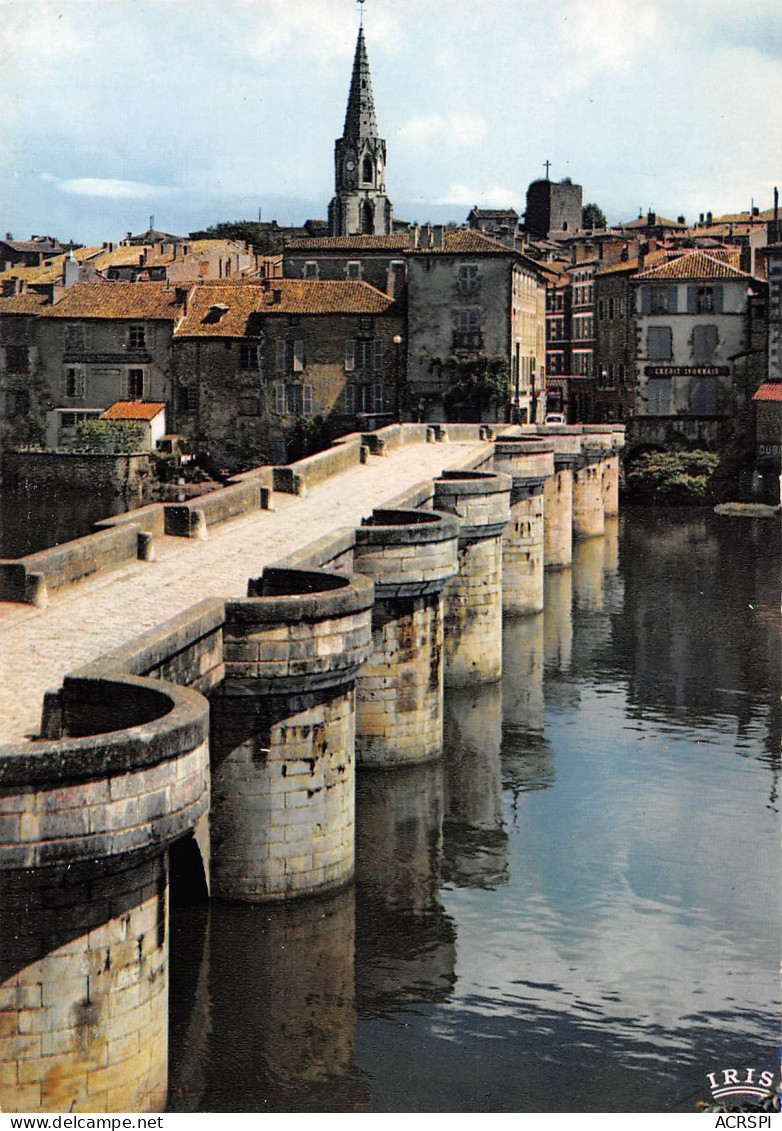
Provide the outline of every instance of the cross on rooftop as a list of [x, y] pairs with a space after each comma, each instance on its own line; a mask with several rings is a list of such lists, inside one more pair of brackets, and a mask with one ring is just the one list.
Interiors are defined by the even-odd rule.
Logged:
[[[546, 179], [549, 180], [549, 172], [551, 163], [548, 159], [543, 163], [546, 170]], [[359, 0], [359, 2], [363, 3], [363, 0]]]

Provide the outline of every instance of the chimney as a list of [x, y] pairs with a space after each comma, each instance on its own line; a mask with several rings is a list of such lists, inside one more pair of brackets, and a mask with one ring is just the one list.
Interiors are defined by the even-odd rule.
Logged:
[[436, 249], [443, 250], [444, 246], [444, 225], [434, 225], [433, 232], [434, 246]]
[[417, 222], [411, 226], [410, 233], [410, 249], [419, 249], [420, 234], [420, 230]]
[[128, 243], [130, 243], [132, 239], [132, 232], [128, 230], [127, 235], [127, 239]]
[[71, 252], [65, 259], [63, 271], [63, 285], [65, 289], [69, 289], [72, 285], [78, 281], [79, 273], [79, 265]]
[[699, 214], [699, 224], [702, 226], [704, 224], [705, 218], [704, 213]]
[[711, 226], [713, 221], [713, 216], [711, 211], [708, 211], [706, 215], [706, 222], [707, 226]]
[[282, 299], [282, 292], [280, 288], [276, 288], [272, 290], [272, 304], [276, 305], [280, 304]]
[[684, 225], [686, 223], [684, 215], [679, 215], [677, 218], [677, 223]]
[[656, 224], [656, 216], [655, 212], [650, 210], [647, 215], [647, 225], [652, 226]]
[[185, 286], [176, 286], [174, 292], [175, 304], [183, 307], [183, 314], [187, 315], [189, 302], [189, 288]]
[[423, 226], [421, 233], [422, 239], [422, 246], [430, 249], [433, 245], [433, 235], [431, 223], [428, 223]]
[[114, 246], [113, 242], [109, 242], [108, 247], [108, 251], [111, 252], [114, 250]]

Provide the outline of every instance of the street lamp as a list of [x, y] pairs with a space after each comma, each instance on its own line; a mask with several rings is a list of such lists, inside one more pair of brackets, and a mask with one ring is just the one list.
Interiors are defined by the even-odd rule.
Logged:
[[400, 348], [403, 340], [401, 335], [395, 334], [392, 339], [395, 349], [394, 355], [395, 367], [395, 411], [394, 416], [397, 423], [401, 423], [401, 407], [400, 384]]

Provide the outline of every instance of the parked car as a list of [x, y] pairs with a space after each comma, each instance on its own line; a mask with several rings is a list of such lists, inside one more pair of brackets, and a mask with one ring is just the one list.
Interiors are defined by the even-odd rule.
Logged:
[[553, 412], [546, 415], [546, 424], [566, 424], [564, 413]]

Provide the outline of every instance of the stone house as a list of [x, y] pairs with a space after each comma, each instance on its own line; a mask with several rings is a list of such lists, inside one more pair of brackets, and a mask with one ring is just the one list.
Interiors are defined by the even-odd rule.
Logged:
[[232, 468], [262, 462], [285, 463], [291, 431], [302, 419], [320, 416], [332, 423], [336, 431], [350, 431], [370, 418], [394, 419], [403, 378], [402, 336], [404, 332], [404, 311], [386, 294], [359, 280], [335, 281], [274, 279], [256, 283], [198, 286], [189, 294], [186, 312], [174, 334], [176, 391], [173, 407], [173, 430], [188, 437], [196, 449], [207, 449], [219, 465]]
[[402, 297], [406, 283], [407, 265], [405, 254], [420, 239], [417, 226], [411, 233], [394, 233], [387, 235], [358, 235], [310, 238], [293, 240], [283, 249], [283, 275], [290, 279], [318, 279], [330, 281], [361, 280], [395, 298]]
[[491, 236], [515, 236], [518, 230], [520, 219], [518, 212], [514, 208], [496, 209], [482, 209], [475, 205], [467, 216], [466, 222], [470, 229], [477, 230]]
[[174, 326], [181, 316], [184, 291], [159, 283], [99, 283], [75, 283], [56, 303], [39, 307], [35, 331], [37, 353], [32, 411], [44, 413], [57, 409], [76, 411], [108, 408], [117, 401], [143, 401], [168, 402], [171, 392], [171, 342]]
[[35, 292], [26, 292], [18, 294], [0, 297], [0, 444], [12, 441], [15, 434], [28, 416], [37, 408], [38, 400], [43, 391], [39, 361], [39, 350], [37, 342], [37, 328], [38, 314], [48, 301], [45, 295]]
[[[737, 413], [738, 387], [735, 370], [735, 359], [746, 352], [748, 295], [759, 289], [756, 279], [734, 266], [727, 258], [719, 258], [696, 249], [637, 274], [633, 279], [637, 330], [636, 391], [635, 415], [677, 421], [732, 419]], [[704, 426], [698, 439], [704, 443], [715, 429]]]
[[431, 229], [431, 235], [408, 250], [408, 304], [407, 380], [413, 404], [417, 403], [427, 419], [444, 420], [448, 375], [441, 363], [450, 357], [467, 358], [483, 355], [503, 357], [509, 366], [509, 393], [513, 418], [523, 421], [543, 420], [545, 412], [546, 384], [545, 353], [545, 273], [539, 264], [478, 232], [467, 229]]

